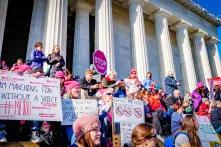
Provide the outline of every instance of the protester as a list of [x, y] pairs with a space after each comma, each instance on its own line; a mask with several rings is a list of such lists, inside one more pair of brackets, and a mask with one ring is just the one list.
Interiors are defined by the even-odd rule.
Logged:
[[133, 129], [131, 137], [132, 143], [133, 146], [136, 147], [160, 147], [160, 142], [156, 137], [157, 133], [156, 135], [156, 130], [154, 126], [154, 125], [147, 123], [141, 123], [143, 124], [139, 124]]
[[171, 120], [171, 134], [174, 135], [179, 131], [180, 131], [181, 127], [181, 123], [183, 120], [183, 113], [184, 107], [179, 103], [177, 103], [174, 105], [175, 111], [176, 112], [172, 113]]
[[15, 71], [15, 68], [19, 66], [24, 64], [24, 62], [22, 58], [21, 58], [17, 59], [17, 60], [15, 64], [14, 63], [11, 69], [9, 70], [11, 71]]
[[151, 86], [151, 85], [155, 84], [153, 80], [152, 79], [152, 73], [151, 72], [147, 72], [146, 77], [146, 78], [143, 82], [142, 84], [145, 89], [149, 91]]
[[52, 53], [48, 55], [47, 60], [48, 60], [48, 64], [50, 65], [47, 75], [47, 76], [54, 77], [55, 77], [56, 70], [57, 71], [62, 71], [62, 69], [65, 65], [65, 60], [64, 62], [63, 56], [60, 55], [60, 47], [57, 45], [55, 45], [52, 50]]
[[62, 97], [65, 93], [65, 89], [64, 85], [65, 79], [65, 75], [63, 71], [57, 71], [55, 75], [55, 79], [56, 78], [60, 80], [60, 89], [61, 95]]
[[113, 89], [111, 88], [107, 88], [109, 89], [103, 89], [102, 96], [101, 100], [98, 101], [99, 115], [99, 119], [101, 123], [101, 145], [111, 144], [111, 139], [112, 133], [111, 135], [112, 121], [112, 112], [111, 108], [113, 99]]
[[174, 106], [176, 103], [180, 103], [180, 97], [181, 95], [179, 90], [174, 90], [173, 93], [173, 95], [168, 96], [165, 101], [166, 105], [168, 109], [168, 114], [167, 112], [168, 116], [170, 116], [171, 117], [173, 112], [176, 110], [174, 110]]
[[215, 85], [214, 90], [214, 94], [215, 92], [214, 96], [214, 100], [218, 100], [221, 101], [221, 87], [219, 85]]
[[93, 70], [89, 69], [87, 71], [86, 69], [85, 76], [83, 79], [82, 78], [80, 82], [81, 88], [81, 98], [86, 99], [96, 99], [95, 95], [98, 90], [99, 86], [99, 85], [95, 79], [93, 79], [93, 74], [94, 74]]
[[138, 87], [140, 90], [142, 85], [137, 76], [137, 73], [135, 69], [133, 67], [131, 70], [128, 78], [124, 79], [124, 81], [126, 85], [126, 92], [128, 95], [128, 91], [130, 87], [130, 86], [137, 87]]
[[210, 102], [208, 98], [202, 98], [202, 102], [201, 102], [197, 113], [196, 114], [200, 116], [208, 116], [208, 114], [209, 114], [211, 110], [210, 111], [211, 106], [210, 108]]
[[196, 86], [196, 88], [192, 93], [192, 95], [191, 93], [194, 108], [195, 111], [198, 111], [198, 109], [202, 100], [202, 97], [201, 92], [203, 87], [204, 87], [202, 82], [198, 82]]
[[9, 70], [9, 68], [6, 64], [6, 61], [5, 60], [1, 60], [0, 69], [5, 70]]
[[64, 82], [65, 89], [65, 93], [63, 97], [63, 98], [70, 99], [80, 99], [81, 97], [80, 87], [80, 83], [79, 83], [76, 81], [66, 81], [68, 82]]
[[215, 130], [218, 134], [221, 134], [221, 101], [215, 100], [215, 102], [211, 102], [210, 107], [211, 105], [211, 110], [210, 119], [211, 123], [213, 126]]
[[102, 88], [113, 88], [114, 90], [114, 92], [118, 90], [119, 89], [119, 85], [123, 82], [121, 81], [116, 81], [117, 73], [114, 71], [110, 71], [106, 76], [102, 78], [101, 84]]
[[100, 128], [100, 122], [97, 116], [93, 115], [90, 115], [86, 114], [76, 120], [73, 124], [73, 130], [75, 134], [77, 140], [76, 145], [78, 147], [96, 147], [100, 146], [101, 141], [100, 140], [101, 135]]
[[180, 82], [179, 82], [175, 79], [172, 71], [169, 71], [167, 77], [165, 79], [165, 91], [167, 96], [173, 94], [173, 91], [179, 88], [177, 87], [180, 86]]
[[43, 50], [43, 44], [40, 42], [36, 42], [34, 46], [35, 48], [36, 49], [32, 52], [31, 61], [31, 66], [33, 69], [33, 70], [37, 68], [40, 70], [43, 70], [43, 63], [47, 61], [47, 59], [44, 54], [42, 50]]
[[163, 111], [160, 99], [161, 98], [159, 94], [157, 89], [153, 89], [152, 91], [151, 89], [151, 93], [148, 98], [148, 103], [150, 107], [150, 109], [152, 113], [152, 123], [156, 126], [157, 134], [160, 135], [162, 134], [162, 129], [160, 119], [161, 119], [163, 115]]
[[183, 119], [182, 123], [181, 124], [181, 131], [182, 133], [179, 132], [175, 139], [175, 147], [202, 147], [202, 145], [199, 137], [197, 133], [198, 129], [199, 129], [199, 125], [195, 116], [193, 115], [186, 115]]

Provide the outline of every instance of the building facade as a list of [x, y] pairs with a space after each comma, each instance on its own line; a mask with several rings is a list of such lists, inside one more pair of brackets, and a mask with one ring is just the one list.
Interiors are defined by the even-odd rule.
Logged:
[[[92, 54], [93, 50], [98, 49], [103, 51], [107, 57], [108, 70], [116, 70], [119, 78], [127, 77], [132, 66], [137, 69], [139, 79], [144, 79], [146, 71], [152, 71], [154, 80], [162, 84], [168, 71], [174, 71], [177, 80], [181, 80], [182, 86], [184, 91], [190, 91], [194, 89], [197, 81], [202, 81], [208, 84], [206, 79], [216, 76], [221, 76], [221, 64], [218, 52], [216, 27], [221, 24], [220, 20], [198, 7], [189, 0], [184, 1], [180, 0], [32, 0], [33, 5], [31, 17], [30, 28], [27, 42], [26, 59], [30, 59], [30, 55], [33, 49], [33, 46], [36, 41], [43, 41], [46, 55], [50, 53], [53, 46], [58, 44], [61, 48], [61, 54], [66, 58], [67, 64], [72, 65], [72, 70], [75, 74], [82, 75], [91, 63]], [[2, 42], [7, 42], [5, 30], [8, 9], [10, 9], [9, 3], [14, 0], [0, 0], [0, 56], [6, 50]], [[74, 27], [73, 32], [72, 44], [68, 44], [68, 29], [70, 22], [69, 18], [70, 14], [74, 14], [75, 19], [72, 23]]]

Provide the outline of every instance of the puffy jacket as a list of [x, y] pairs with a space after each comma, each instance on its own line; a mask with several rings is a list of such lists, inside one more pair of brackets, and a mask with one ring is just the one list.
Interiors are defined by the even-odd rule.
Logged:
[[157, 95], [150, 95], [148, 98], [149, 105], [152, 111], [155, 111], [159, 109], [160, 108], [161, 108], [160, 96], [156, 94]]
[[167, 76], [165, 79], [165, 91], [167, 95], [172, 94], [174, 93], [172, 92], [176, 89], [179, 89], [177, 87], [177, 83], [174, 77]]
[[194, 110], [197, 110], [202, 100], [202, 96], [195, 90], [194, 90], [191, 95], [192, 97], [193, 104], [194, 108]]
[[47, 59], [42, 51], [36, 50], [35, 49], [32, 53], [31, 60], [32, 64], [31, 65], [32, 68], [37, 68], [38, 67], [43, 68], [43, 64], [46, 60], [47, 62]]

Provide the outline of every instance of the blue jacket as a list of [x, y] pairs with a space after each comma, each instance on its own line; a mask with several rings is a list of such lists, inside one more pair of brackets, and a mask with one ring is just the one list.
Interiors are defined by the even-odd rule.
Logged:
[[176, 88], [177, 90], [177, 83], [174, 77], [167, 76], [165, 79], [165, 89], [166, 95], [173, 94], [173, 92]]
[[36, 50], [36, 49], [32, 52], [31, 61], [32, 62], [31, 67], [34, 68], [39, 67], [43, 68], [43, 64], [46, 60], [47, 62], [47, 59], [42, 51]]
[[149, 90], [150, 87], [153, 82], [153, 80], [151, 79], [145, 79], [142, 84], [143, 84], [143, 87], [147, 90]]

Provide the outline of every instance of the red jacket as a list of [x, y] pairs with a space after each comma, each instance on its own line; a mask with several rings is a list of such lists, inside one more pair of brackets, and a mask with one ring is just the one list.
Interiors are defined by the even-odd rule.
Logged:
[[205, 116], [209, 114], [209, 105], [205, 104], [206, 103], [201, 103], [198, 110], [197, 115], [201, 116]]
[[148, 98], [149, 105], [152, 111], [156, 111], [157, 109], [161, 108], [160, 96], [157, 94], [155, 95], [150, 95]]

